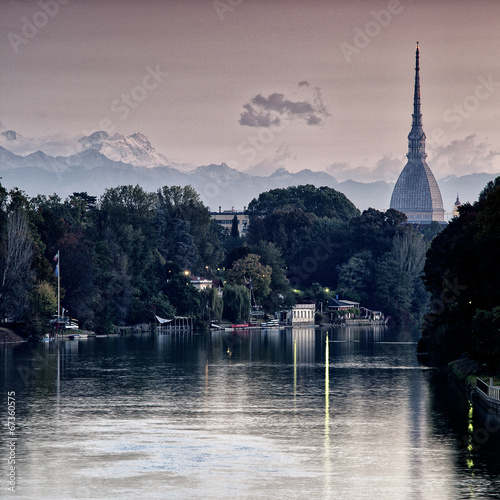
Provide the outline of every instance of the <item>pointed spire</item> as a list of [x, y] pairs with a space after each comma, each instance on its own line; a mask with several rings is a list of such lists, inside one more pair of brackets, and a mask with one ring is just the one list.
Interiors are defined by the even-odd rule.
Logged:
[[416, 54], [415, 81], [414, 94], [414, 105], [413, 122], [413, 126], [421, 126], [422, 124], [421, 118], [422, 118], [420, 107], [420, 94], [419, 63], [419, 46], [417, 41]]
[[420, 71], [419, 62], [419, 45], [417, 41], [416, 54], [415, 78], [413, 112], [412, 117], [412, 127], [409, 135], [408, 136], [409, 142], [407, 158], [417, 160], [426, 158], [425, 147], [425, 139], [426, 137], [422, 127], [422, 116], [420, 106], [420, 86], [419, 69]]

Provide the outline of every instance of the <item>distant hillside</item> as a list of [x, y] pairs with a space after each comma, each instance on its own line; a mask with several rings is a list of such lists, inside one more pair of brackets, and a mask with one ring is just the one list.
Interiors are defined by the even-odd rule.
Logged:
[[[250, 175], [232, 168], [225, 164], [201, 166], [189, 172], [184, 172], [170, 166], [167, 159], [155, 151], [146, 137], [138, 133], [128, 136], [117, 135], [110, 137], [104, 132], [98, 132], [79, 140], [84, 150], [67, 157], [52, 157], [40, 151], [21, 157], [0, 146], [0, 171], [1, 183], [7, 188], [18, 187], [31, 196], [56, 193], [64, 199], [71, 193], [85, 191], [92, 195], [101, 195], [108, 188], [126, 184], [139, 185], [149, 191], [154, 191], [165, 185], [192, 185], [200, 195], [202, 200], [212, 210], [236, 208], [241, 210], [262, 192], [272, 189], [308, 184], [331, 187], [343, 193], [362, 211], [370, 207], [385, 211], [389, 206], [394, 183], [382, 181], [366, 183], [350, 180], [339, 183], [334, 177], [325, 172], [319, 172], [306, 169], [294, 174], [281, 167], [269, 176]], [[451, 176], [438, 181], [442, 193], [445, 210], [451, 212], [458, 193], [462, 202], [474, 202], [488, 181], [494, 179], [497, 175], [481, 173], [459, 177]], [[15, 141], [16, 134], [12, 131], [11, 135]]]

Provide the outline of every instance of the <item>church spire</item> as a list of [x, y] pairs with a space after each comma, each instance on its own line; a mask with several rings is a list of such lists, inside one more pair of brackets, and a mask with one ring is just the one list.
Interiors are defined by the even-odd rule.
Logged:
[[415, 79], [413, 112], [412, 119], [412, 127], [409, 135], [408, 136], [409, 141], [407, 158], [417, 160], [426, 158], [425, 147], [425, 139], [426, 137], [422, 127], [422, 116], [420, 108], [420, 93], [419, 62], [419, 46], [417, 41], [416, 54]]

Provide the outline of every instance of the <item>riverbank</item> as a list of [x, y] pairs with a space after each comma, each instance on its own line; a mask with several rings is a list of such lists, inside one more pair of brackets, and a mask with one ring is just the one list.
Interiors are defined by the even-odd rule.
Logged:
[[[458, 359], [448, 364], [448, 374], [453, 380], [464, 388], [470, 399], [475, 400], [472, 396], [477, 394], [477, 380], [478, 378], [493, 386], [500, 386], [500, 373], [488, 371], [486, 367], [464, 355]], [[497, 401], [493, 401], [490, 405], [487, 398], [481, 398], [484, 403], [494, 411], [498, 411], [499, 405]]]
[[0, 328], [0, 344], [26, 342], [26, 339], [17, 334], [12, 330], [8, 328], [2, 328], [4, 327]]

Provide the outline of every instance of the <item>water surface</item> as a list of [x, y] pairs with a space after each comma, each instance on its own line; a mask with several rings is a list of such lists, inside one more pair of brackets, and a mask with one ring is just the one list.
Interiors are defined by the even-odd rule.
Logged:
[[[497, 420], [473, 410], [464, 395], [431, 369], [420, 364], [415, 354], [418, 331], [400, 329], [347, 327], [323, 331], [307, 328], [300, 329], [131, 336], [1, 348], [2, 392], [16, 391], [17, 470], [15, 498], [38, 499], [103, 498], [169, 498], [408, 499], [500, 498], [500, 426]], [[6, 462], [1, 462], [0, 497], [8, 498]], [[2, 443], [8, 440], [7, 431], [2, 430]]]

